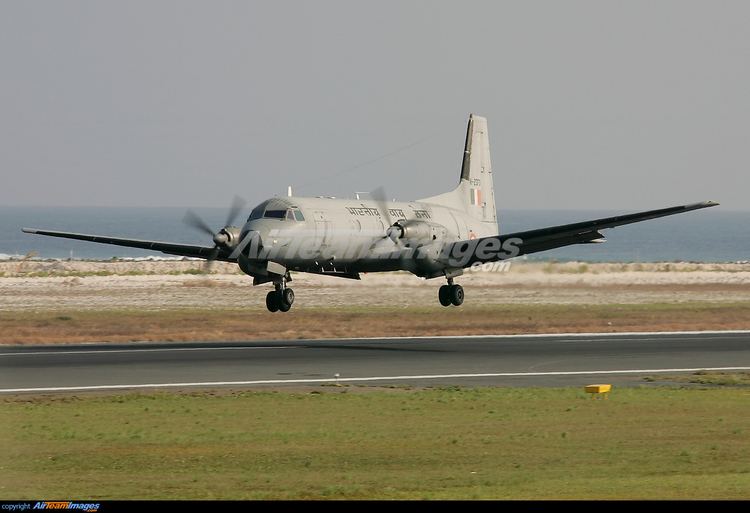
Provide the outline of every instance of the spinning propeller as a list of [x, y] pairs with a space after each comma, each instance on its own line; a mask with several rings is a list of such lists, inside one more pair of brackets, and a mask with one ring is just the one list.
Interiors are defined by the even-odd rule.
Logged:
[[387, 238], [396, 244], [398, 244], [398, 239], [404, 235], [403, 229], [398, 220], [394, 224], [388, 205], [388, 201], [383, 187], [381, 186], [372, 191], [370, 195], [372, 199], [376, 202], [380, 211], [383, 216], [388, 227], [386, 230], [385, 235], [381, 238], [385, 239]]
[[208, 272], [212, 264], [218, 257], [222, 249], [230, 249], [237, 245], [240, 233], [240, 229], [233, 224], [247, 203], [239, 196], [235, 195], [232, 201], [224, 227], [217, 232], [212, 229], [208, 223], [192, 210], [188, 210], [183, 218], [183, 222], [187, 225], [195, 229], [211, 236], [215, 246], [214, 249], [207, 259], [204, 272]]

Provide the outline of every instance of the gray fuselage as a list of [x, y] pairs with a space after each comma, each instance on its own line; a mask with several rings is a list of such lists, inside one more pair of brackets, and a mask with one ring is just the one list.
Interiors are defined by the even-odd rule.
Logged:
[[[241, 231], [241, 240], [254, 231], [259, 237], [255, 245], [250, 245], [244, 252], [250, 263], [270, 260], [293, 270], [311, 272], [343, 272], [347, 273], [406, 270], [421, 276], [431, 276], [444, 270], [438, 258], [445, 243], [497, 234], [497, 224], [479, 222], [460, 210], [423, 201], [401, 202], [382, 202], [369, 199], [353, 199], [285, 197], [267, 200], [256, 207]], [[401, 239], [387, 237], [388, 228], [398, 222], [406, 228]], [[242, 269], [253, 275], [254, 265]]]

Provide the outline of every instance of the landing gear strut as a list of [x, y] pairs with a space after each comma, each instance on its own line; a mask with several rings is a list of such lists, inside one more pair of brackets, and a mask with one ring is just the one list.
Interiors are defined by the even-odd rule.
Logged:
[[266, 299], [266, 306], [270, 312], [274, 312], [278, 311], [285, 312], [289, 311], [294, 301], [295, 296], [294, 291], [290, 288], [286, 287], [286, 280], [274, 283], [275, 289], [267, 294]]
[[453, 278], [448, 278], [448, 284], [440, 287], [439, 292], [439, 300], [441, 305], [446, 307], [451, 305], [460, 306], [464, 300], [464, 291], [462, 286], [453, 283]]

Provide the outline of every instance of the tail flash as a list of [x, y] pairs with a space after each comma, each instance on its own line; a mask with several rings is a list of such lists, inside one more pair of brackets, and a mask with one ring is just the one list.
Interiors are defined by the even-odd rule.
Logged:
[[474, 205], [480, 206], [484, 203], [482, 203], [482, 198], [481, 189], [479, 188], [473, 188], [472, 187], [470, 196], [471, 202], [471, 204]]

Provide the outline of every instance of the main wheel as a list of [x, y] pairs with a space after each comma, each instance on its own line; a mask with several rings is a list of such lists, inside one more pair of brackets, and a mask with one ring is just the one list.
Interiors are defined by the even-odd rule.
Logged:
[[282, 297], [282, 303], [287, 303], [290, 307], [294, 302], [295, 296], [294, 291], [290, 288], [286, 288], [283, 290]]
[[462, 286], [458, 285], [451, 285], [450, 288], [450, 301], [453, 305], [458, 306], [462, 304], [464, 300], [464, 291]]
[[267, 293], [266, 302], [267, 309], [271, 312], [277, 312], [280, 308], [279, 294], [274, 290]]
[[276, 292], [280, 312], [285, 312], [289, 311], [294, 301], [294, 291], [290, 288], [285, 288]]
[[439, 288], [439, 301], [441, 305], [446, 307], [452, 305], [450, 286], [448, 285], [444, 285]]

